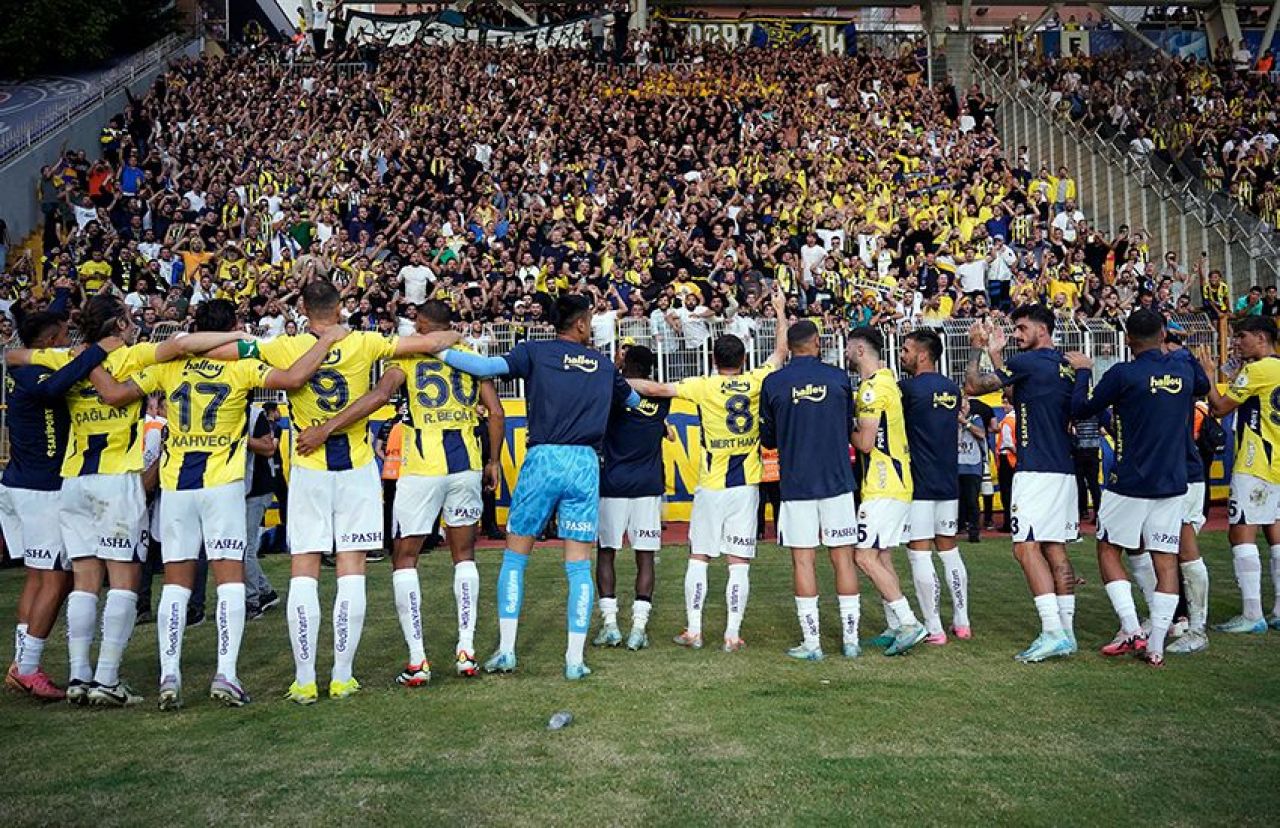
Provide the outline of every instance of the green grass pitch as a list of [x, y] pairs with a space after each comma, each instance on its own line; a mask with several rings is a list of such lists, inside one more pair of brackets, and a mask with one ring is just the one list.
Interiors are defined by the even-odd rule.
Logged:
[[[436, 552], [422, 560], [429, 651], [437, 662], [432, 686], [411, 692], [393, 685], [405, 653], [394, 611], [388, 563], [370, 564], [368, 617], [356, 667], [365, 690], [353, 699], [301, 708], [280, 700], [293, 674], [283, 612], [277, 610], [247, 628], [240, 675], [256, 701], [242, 710], [222, 709], [205, 696], [215, 661], [213, 623], [189, 631], [184, 648], [185, 710], [163, 714], [155, 708], [155, 626], [137, 628], [123, 672], [148, 698], [139, 709], [102, 710], [40, 705], [7, 693], [0, 701], [0, 825], [292, 824], [775, 825], [830, 823], [1079, 825], [1274, 825], [1280, 797], [1280, 636], [1212, 637], [1208, 653], [1171, 661], [1164, 671], [1094, 653], [1115, 629], [1115, 618], [1098, 581], [1092, 539], [1071, 548], [1078, 569], [1089, 581], [1078, 593], [1077, 627], [1083, 653], [1062, 662], [1023, 666], [1011, 657], [1031, 640], [1037, 619], [1006, 540], [966, 545], [975, 638], [890, 659], [871, 651], [855, 662], [841, 659], [829, 567], [821, 566], [826, 662], [791, 663], [783, 652], [798, 640], [787, 552], [765, 545], [754, 568], [743, 653], [726, 655], [715, 647], [724, 620], [724, 563], [712, 564], [707, 648], [693, 653], [668, 643], [683, 625], [684, 548], [670, 546], [661, 553], [649, 651], [588, 650], [594, 675], [577, 685], [563, 682], [564, 579], [558, 551], [538, 550], [529, 568], [517, 675], [463, 680], [452, 675], [454, 611], [448, 553]], [[1207, 532], [1203, 540], [1213, 580], [1212, 621], [1239, 611], [1225, 535]], [[495, 642], [494, 585], [500, 552], [481, 552], [480, 656]], [[321, 677], [331, 665], [332, 569], [322, 582]], [[622, 627], [628, 627], [632, 562], [627, 552], [618, 557]], [[0, 617], [11, 620], [20, 572], [0, 572]], [[877, 633], [883, 617], [869, 585], [864, 583], [863, 635]], [[45, 656], [54, 677], [66, 676], [61, 621]], [[288, 580], [286, 559], [272, 556], [265, 567], [283, 596]], [[546, 731], [549, 715], [563, 708], [577, 717], [563, 732]]]

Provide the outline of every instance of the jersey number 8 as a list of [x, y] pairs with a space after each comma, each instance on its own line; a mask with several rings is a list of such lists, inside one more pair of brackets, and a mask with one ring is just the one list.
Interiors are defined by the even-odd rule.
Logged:
[[755, 423], [755, 419], [750, 410], [750, 398], [745, 395], [735, 395], [730, 397], [725, 401], [726, 419], [726, 427], [733, 434], [744, 434], [751, 430]]

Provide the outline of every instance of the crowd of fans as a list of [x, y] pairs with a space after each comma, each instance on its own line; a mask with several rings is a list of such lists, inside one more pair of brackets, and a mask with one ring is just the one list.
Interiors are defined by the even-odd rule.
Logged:
[[1122, 141], [1135, 157], [1153, 155], [1167, 164], [1174, 164], [1173, 175], [1199, 179], [1211, 191], [1226, 193], [1236, 204], [1267, 222], [1273, 228], [1280, 228], [1280, 191], [1276, 177], [1280, 164], [1280, 133], [1277, 123], [1280, 94], [1269, 72], [1275, 67], [1273, 52], [1256, 59], [1244, 42], [1234, 44], [1223, 39], [1214, 50], [1212, 60], [1171, 56], [1162, 52], [1138, 53], [1123, 50], [1088, 56], [1068, 55], [1057, 58], [1032, 55], [1021, 69], [1021, 84], [1048, 96], [1051, 105], [1064, 115]]
[[[679, 64], [618, 68], [561, 52], [414, 45], [384, 51], [364, 71], [352, 71], [355, 52], [338, 46], [317, 62], [290, 66], [254, 51], [227, 58], [178, 61], [103, 130], [99, 148], [69, 151], [40, 175], [39, 194], [45, 217], [42, 258], [11, 254], [0, 282], [5, 301], [29, 311], [62, 291], [72, 309], [97, 290], [120, 291], [147, 332], [162, 322], [184, 324], [198, 304], [218, 296], [237, 301], [248, 329], [265, 336], [290, 335], [306, 326], [298, 307], [300, 287], [311, 279], [331, 279], [343, 292], [346, 320], [354, 329], [410, 331], [418, 302], [446, 299], [477, 338], [499, 322], [523, 331], [548, 324], [556, 295], [573, 291], [593, 298], [598, 337], [611, 337], [617, 318], [647, 319], [659, 347], [699, 346], [715, 317], [746, 335], [770, 312], [767, 294], [775, 281], [788, 293], [787, 316], [815, 318], [829, 332], [870, 323], [940, 324], [947, 319], [1000, 316], [1015, 305], [1044, 300], [1064, 318], [1101, 318], [1119, 326], [1129, 309], [1143, 304], [1169, 313], [1236, 310], [1220, 272], [1157, 250], [1142, 228], [1096, 228], [1068, 168], [1003, 149], [993, 127], [994, 104], [978, 90], [929, 85], [914, 55], [837, 57], [815, 51], [684, 47]], [[1241, 312], [1276, 312], [1274, 289]]]

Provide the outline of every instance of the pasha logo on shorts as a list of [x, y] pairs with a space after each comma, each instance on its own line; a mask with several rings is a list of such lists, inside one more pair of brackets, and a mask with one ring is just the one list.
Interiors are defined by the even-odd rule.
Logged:
[[827, 397], [828, 389], [826, 385], [816, 386], [810, 383], [801, 388], [792, 388], [792, 399], [793, 405], [803, 401], [807, 402], [820, 403], [824, 401]]
[[754, 547], [755, 543], [756, 543], [755, 538], [730, 535], [725, 538], [728, 544], [741, 547]]
[[481, 516], [481, 509], [475, 508], [470, 509], [460, 509], [455, 511], [455, 518], [460, 522], [464, 524], [473, 523], [479, 520]]
[[635, 532], [636, 538], [647, 539], [656, 539], [661, 537], [661, 531], [657, 529], [640, 529]]
[[856, 537], [857, 533], [856, 527], [848, 527], [846, 528], [842, 528], [829, 530], [829, 536], [834, 539], [849, 538]]
[[220, 538], [207, 542], [207, 551], [236, 551], [243, 550], [245, 544], [243, 539], [224, 538]]
[[105, 536], [99, 536], [98, 546], [111, 549], [127, 549], [132, 550], [134, 545], [132, 541], [128, 538]]
[[560, 524], [563, 530], [575, 532], [591, 532], [595, 531], [595, 527], [591, 522], [583, 521], [564, 521]]
[[377, 532], [357, 533], [347, 533], [340, 535], [339, 539], [343, 544], [360, 543], [373, 543], [382, 541], [382, 531]]
[[934, 408], [942, 408], [950, 410], [954, 410], [958, 403], [957, 395], [947, 392], [934, 392], [932, 400], [932, 404]]
[[1183, 386], [1183, 378], [1172, 376], [1167, 374], [1160, 377], [1150, 377], [1150, 392], [1154, 395], [1161, 391], [1173, 395], [1181, 393]]
[[27, 558], [35, 560], [52, 560], [54, 556], [53, 551], [46, 549], [27, 549], [24, 554]]
[[571, 369], [577, 370], [586, 373], [595, 373], [599, 367], [599, 361], [586, 355], [579, 355], [575, 356], [565, 355], [563, 359], [563, 369], [567, 371]]

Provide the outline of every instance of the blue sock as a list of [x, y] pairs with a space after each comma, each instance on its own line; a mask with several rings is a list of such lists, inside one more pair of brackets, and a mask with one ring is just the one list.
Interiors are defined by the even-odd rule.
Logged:
[[498, 618], [515, 619], [519, 618], [523, 601], [524, 587], [524, 573], [528, 563], [528, 556], [520, 554], [508, 549], [504, 553], [497, 586]]
[[566, 561], [564, 565], [568, 582], [567, 625], [569, 633], [585, 635], [588, 631], [594, 602], [594, 585], [592, 580], [591, 563], [588, 559], [579, 561]]

